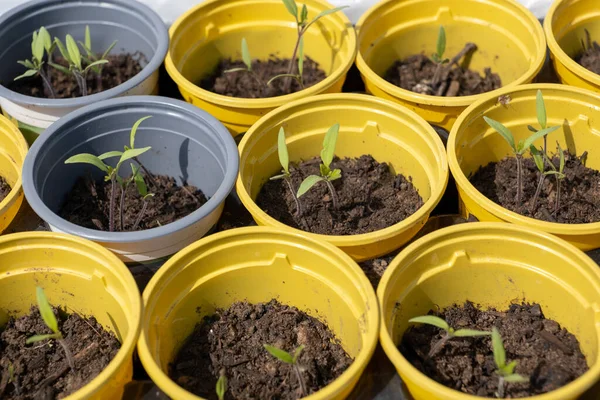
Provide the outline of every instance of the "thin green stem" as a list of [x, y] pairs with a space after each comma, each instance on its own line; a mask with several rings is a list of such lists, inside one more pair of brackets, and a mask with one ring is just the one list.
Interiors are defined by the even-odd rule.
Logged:
[[148, 201], [144, 199], [143, 202], [142, 208], [136, 219], [136, 220], [131, 230], [134, 231], [136, 230], [140, 223], [142, 219], [147, 207]]
[[498, 390], [498, 397], [500, 398], [504, 398], [505, 384], [504, 378], [501, 376], [499, 377]]
[[556, 175], [557, 183], [557, 190], [555, 206], [554, 214], [556, 215], [559, 209], [561, 193], [561, 180], [558, 175]]
[[540, 175], [537, 186], [536, 191], [532, 200], [532, 204], [530, 210], [531, 215], [533, 216], [536, 208], [537, 201], [541, 192], [542, 187], [544, 180], [544, 174], [540, 172]]
[[333, 205], [334, 209], [336, 209], [337, 210], [339, 206], [337, 194], [333, 185], [331, 181], [327, 179], [325, 179], [325, 181], [330, 192], [332, 196]]
[[[298, 26], [297, 28], [298, 30], [298, 35], [289, 65], [287, 74], [291, 74], [293, 73], [294, 67], [296, 64], [296, 57], [299, 46], [302, 36], [306, 30], [306, 28], [303, 29]], [[284, 92], [286, 92], [290, 89], [291, 83], [291, 78], [287, 77], [285, 82], [284, 85]]]
[[297, 378], [298, 381], [301, 388], [302, 393], [302, 397], [304, 397], [307, 395], [307, 391], [305, 385], [305, 383], [301, 375], [301, 373], [297, 363], [293, 363], [293, 368], [296, 374]]
[[56, 98], [56, 95], [49, 78], [43, 70], [43, 66], [42, 68], [41, 66], [38, 72], [43, 81], [44, 85], [48, 91], [49, 95], [50, 93], [51, 98]]
[[517, 161], [517, 194], [516, 201], [519, 207], [521, 205], [523, 188], [522, 175], [522, 156], [518, 153], [516, 157]]
[[302, 211], [301, 206], [299, 200], [296, 195], [296, 193], [293, 188], [290, 178], [286, 176], [285, 178], [284, 176], [284, 180], [287, 184], [289, 190], [291, 194], [295, 201], [296, 207], [296, 213], [297, 217], [301, 217], [302, 215]]
[[60, 338], [62, 339], [58, 339], [58, 342], [62, 347], [66, 355], [67, 360], [70, 368], [71, 368], [71, 370], [75, 371], [75, 367], [73, 358], [72, 354], [70, 350], [65, 342], [64, 338]]
[[109, 208], [109, 231], [112, 232], [114, 231], [114, 223], [115, 223], [114, 219], [115, 209], [114, 211], [115, 206], [116, 186], [116, 173], [113, 173], [112, 177], [111, 178], [111, 190]]

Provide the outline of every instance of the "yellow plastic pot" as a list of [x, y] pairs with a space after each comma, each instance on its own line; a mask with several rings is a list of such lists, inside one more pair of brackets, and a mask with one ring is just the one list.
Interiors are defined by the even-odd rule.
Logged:
[[551, 6], [544, 20], [544, 29], [556, 72], [561, 82], [565, 84], [600, 92], [600, 75], [593, 73], [577, 63], [571, 58], [583, 51], [582, 42], [586, 40], [584, 29], [588, 30], [592, 39], [600, 43], [600, 8], [597, 0], [555, 0]]
[[[469, 105], [486, 94], [460, 97], [440, 97], [420, 94], [395, 86], [382, 78], [387, 69], [397, 60], [421, 53], [428, 55], [434, 52], [440, 25], [444, 26], [447, 38], [446, 57], [451, 58], [461, 50], [467, 42], [474, 42], [479, 48], [472, 56], [469, 67], [482, 73], [485, 67], [491, 67], [492, 72], [498, 73], [505, 87], [512, 87], [530, 82], [542, 68], [546, 55], [546, 44], [542, 27], [533, 14], [520, 4], [512, 0], [414, 0], [410, 1], [386, 0], [377, 3], [364, 14], [357, 23], [358, 37], [358, 51], [356, 63], [365, 83], [366, 90], [374, 95], [395, 101], [416, 112], [429, 122], [449, 130], [461, 112]], [[497, 97], [498, 89], [487, 93]]]
[[441, 229], [414, 242], [405, 249], [390, 263], [381, 280], [377, 292], [382, 314], [380, 340], [384, 350], [396, 368], [415, 400], [473, 400], [481, 398], [453, 390], [432, 380], [410, 364], [396, 347], [409, 325], [408, 320], [438, 307], [443, 308], [469, 300], [485, 308], [506, 309], [511, 303], [524, 301], [539, 303], [546, 318], [553, 319], [577, 337], [590, 369], [576, 380], [559, 389], [546, 394], [526, 398], [538, 400], [574, 400], [594, 384], [600, 377], [600, 269], [590, 258], [573, 246], [551, 235], [516, 225], [492, 223], [468, 223]]
[[[198, 86], [199, 81], [211, 74], [223, 58], [241, 59], [241, 39], [246, 38], [252, 57], [264, 60], [274, 55], [284, 58], [291, 58], [297, 35], [296, 24], [281, 0], [210, 0], [201, 3], [178, 18], [170, 29], [170, 47], [165, 62], [166, 69], [187, 101], [210, 113], [222, 122], [234, 136], [245, 132], [262, 116], [271, 110], [294, 100], [322, 93], [341, 92], [346, 75], [354, 61], [356, 53], [356, 40], [354, 28], [342, 11], [328, 15], [312, 26], [304, 35], [304, 54], [317, 62], [327, 74], [327, 78], [315, 85], [299, 92], [273, 98], [257, 99], [236, 98], [213, 93]], [[323, 0], [304, 0], [300, 3], [307, 6], [309, 19], [333, 6]]]
[[[321, 241], [327, 241], [342, 249], [354, 259], [360, 261], [386, 254], [400, 247], [411, 239], [425, 223], [444, 193], [448, 179], [448, 170], [444, 146], [434, 129], [415, 113], [394, 103], [368, 95], [352, 94], [328, 94], [300, 100], [273, 111], [257, 122], [244, 136], [240, 144], [240, 171], [236, 186], [237, 195], [258, 224], [277, 227], [303, 233]], [[341, 236], [313, 234], [292, 228], [269, 216], [254, 202], [261, 188], [266, 181], [281, 170], [277, 150], [278, 131], [282, 125], [286, 129], [287, 145], [291, 163], [319, 156], [325, 132], [336, 122], [341, 125], [336, 147], [336, 155], [340, 157], [359, 157], [366, 154], [371, 155], [379, 162], [386, 162], [396, 174], [401, 173], [410, 178], [424, 201], [424, 205], [412, 215], [399, 223], [378, 231], [364, 234]]]
[[305, 399], [343, 399], [351, 392], [369, 361], [377, 344], [379, 328], [379, 314], [375, 293], [363, 272], [353, 260], [334, 246], [293, 232], [264, 227], [250, 227], [226, 231], [204, 238], [182, 250], [161, 267], [143, 292], [144, 310], [141, 335], [137, 346], [142, 364], [152, 379], [171, 399], [200, 399], [179, 386], [167, 376], [168, 367], [182, 344], [203, 317], [214, 313], [216, 308], [228, 308], [234, 301], [267, 302], [274, 298], [284, 304], [292, 305], [325, 322], [354, 361], [348, 369], [332, 383]]
[[22, 177], [21, 171], [26, 154], [28, 150], [28, 146], [23, 136], [16, 126], [8, 119], [0, 114], [0, 174], [12, 188], [9, 194], [0, 203], [0, 233], [4, 231], [10, 224], [18, 212], [24, 197], [22, 187]]
[[89, 399], [121, 399], [125, 385], [131, 381], [133, 371], [132, 356], [139, 333], [141, 321], [141, 302], [139, 292], [131, 273], [116, 256], [98, 244], [70, 235], [48, 232], [28, 232], [8, 235], [0, 237], [0, 294], [0, 309], [17, 316], [29, 313], [30, 307], [36, 303], [36, 286], [42, 286], [52, 305], [66, 307], [67, 311], [94, 316], [101, 325], [114, 333], [122, 345], [115, 357], [99, 375], [81, 389], [69, 396], [64, 400]]
[[[523, 140], [531, 134], [526, 125], [538, 126], [536, 114], [536, 94], [538, 89], [542, 91], [547, 111], [548, 126], [561, 125], [563, 126], [548, 136], [549, 152], [553, 149], [557, 140], [563, 148], [579, 156], [585, 151], [589, 152], [586, 166], [600, 171], [600, 95], [589, 91], [558, 84], [537, 84], [503, 89], [499, 95], [508, 95], [512, 99], [507, 106], [498, 103], [496, 97], [483, 99], [472, 105], [459, 117], [450, 134], [447, 147], [449, 166], [458, 188], [460, 213], [466, 218], [471, 214], [480, 221], [509, 222], [538, 229], [558, 236], [585, 251], [600, 248], [600, 222], [585, 224], [567, 224], [547, 222], [523, 216], [502, 207], [480, 193], [466, 178], [476, 172], [479, 167], [498, 161], [512, 153], [509, 146], [502, 137], [486, 124], [482, 117], [485, 115], [502, 123], [512, 131], [516, 141]], [[544, 142], [540, 140], [535, 144], [540, 146]]]

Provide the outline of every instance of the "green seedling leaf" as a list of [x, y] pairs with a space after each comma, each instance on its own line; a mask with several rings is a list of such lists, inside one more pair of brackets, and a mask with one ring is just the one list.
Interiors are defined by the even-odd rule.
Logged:
[[273, 356], [281, 361], [286, 363], [289, 364], [294, 364], [294, 357], [289, 353], [276, 347], [267, 344], [263, 344], [264, 348]]
[[544, 172], [544, 162], [542, 154], [535, 146], [531, 145], [530, 147], [530, 151], [535, 164], [539, 171], [542, 173]]
[[513, 360], [505, 366], [504, 370], [506, 371], [507, 375], [513, 374], [517, 364], [517, 361]]
[[503, 370], [506, 365], [506, 355], [501, 336], [497, 328], [493, 326], [492, 333], [492, 347], [494, 358], [495, 363], [498, 369]]
[[40, 314], [44, 322], [52, 332], [56, 334], [60, 334], [58, 327], [58, 323], [46, 296], [44, 290], [40, 287], [36, 287], [36, 293], [37, 301]]
[[[70, 63], [73, 63], [65, 46], [59, 38], [55, 37], [54, 41], [62, 57]], [[55, 66], [51, 64], [54, 68]]]
[[311, 175], [306, 178], [303, 181], [300, 185], [297, 192], [296, 197], [299, 198], [303, 195], [309, 190], [317, 183], [323, 180], [324, 180], [324, 178], [320, 176], [315, 175]]
[[244, 71], [245, 72], [249, 70], [247, 68], [237, 67], [238, 68], [234, 68], [222, 71], [225, 73], [229, 73], [238, 72]]
[[246, 66], [248, 71], [252, 71], [252, 60], [251, 56], [246, 39], [242, 37], [241, 44], [242, 60]]
[[297, 20], [298, 15], [298, 11], [297, 6], [294, 0], [283, 0], [283, 2], [286, 8], [291, 15]]
[[143, 197], [144, 197], [149, 194], [148, 193], [147, 186], [142, 175], [138, 173], [134, 176], [134, 180], [139, 194]]
[[219, 400], [224, 400], [226, 391], [227, 389], [227, 379], [225, 375], [221, 375], [218, 380], [216, 386], [216, 393], [217, 395]]
[[90, 69], [100, 65], [107, 64], [108, 62], [108, 60], [104, 60], [98, 60], [91, 63], [86, 67], [84, 71], [86, 71]]
[[499, 122], [485, 116], [484, 117], [485, 122], [497, 132], [506, 140], [513, 150], [513, 151], [517, 152], [517, 147], [516, 149], [514, 138], [512, 134], [509, 129]]
[[290, 77], [295, 79], [300, 82], [299, 76], [298, 75], [290, 74], [280, 74], [273, 77], [267, 82], [267, 86], [270, 86], [272, 82], [278, 79], [285, 77]]
[[558, 129], [561, 126], [554, 126], [548, 128], [542, 129], [534, 133], [530, 136], [523, 142], [521, 150], [521, 154], [522, 154], [528, 149], [530, 149], [530, 146], [537, 140], [541, 138]]
[[436, 45], [437, 56], [438, 60], [437, 62], [441, 62], [442, 59], [446, 48], [446, 37], [445, 30], [443, 26], [440, 26]]
[[36, 69], [35, 65], [29, 60], [22, 60], [16, 62], [21, 65], [22, 65], [27, 68], [32, 69]]
[[304, 50], [304, 38], [303, 35], [300, 39], [298, 49], [298, 72], [300, 79], [302, 79], [303, 73]]
[[329, 167], [323, 164], [321, 164], [319, 165], [320, 171], [320, 175], [323, 177], [328, 177], [331, 173], [331, 171]]
[[50, 65], [54, 68], [61, 71], [62, 72], [69, 75], [70, 73], [71, 75], [71, 71], [67, 68], [61, 65], [51, 62], [49, 62], [49, 66]]
[[46, 51], [46, 52], [50, 53], [52, 48], [52, 41], [51, 37], [49, 33], [44, 26], [39, 29], [38, 36], [38, 40], [41, 40]]
[[34, 42], [33, 45], [33, 56], [39, 63], [43, 59], [44, 53], [44, 42], [42, 37], [40, 34], [36, 34]]
[[430, 315], [422, 316], [415, 317], [410, 319], [409, 322], [414, 323], [419, 323], [431, 325], [439, 328], [449, 332], [451, 328], [445, 320], [436, 316]]
[[105, 51], [102, 56], [103, 59], [105, 59], [113, 48], [114, 48], [117, 43], [117, 41], [116, 40], [111, 43], [111, 44]]
[[119, 151], [109, 151], [98, 156], [98, 159], [103, 160], [108, 159], [106, 158], [118, 157], [122, 156], [123, 152]]
[[504, 381], [510, 383], [524, 383], [529, 382], [529, 378], [523, 376], [518, 374], [510, 374], [512, 375], [504, 376], [503, 379]]
[[293, 363], [295, 364], [297, 361], [301, 353], [305, 346], [304, 345], [300, 345], [299, 347], [295, 349], [293, 356]]
[[34, 31], [32, 35], [31, 50], [32, 55], [34, 55], [36, 51], [35, 48], [35, 46], [37, 42], [38, 32], [36, 31]]
[[535, 133], [535, 132], [539, 131], [531, 125], [527, 125], [528, 130]]
[[130, 148], [133, 149], [135, 148], [135, 139], [138, 127], [139, 127], [142, 122], [152, 117], [153, 116], [145, 116], [136, 121], [133, 126], [130, 133]]
[[334, 156], [335, 148], [340, 126], [339, 123], [337, 123], [330, 127], [325, 136], [323, 143], [323, 148], [321, 152], [321, 157], [323, 164], [329, 168]]
[[460, 337], [471, 337], [488, 336], [492, 334], [491, 332], [482, 331], [469, 329], [459, 329], [454, 332], [453, 336]]
[[71, 63], [75, 66], [80, 70], [82, 69], [81, 60], [81, 55], [78, 47], [76, 42], [70, 34], [66, 34], [66, 46], [70, 59]]
[[47, 334], [43, 335], [35, 335], [30, 337], [26, 340], [26, 344], [29, 344], [49, 339], [58, 339], [60, 335], [54, 334]]
[[84, 40], [85, 48], [90, 50], [91, 52], [92, 47], [91, 38], [90, 29], [88, 25], [86, 25], [85, 32], [85, 38]]
[[348, 7], [349, 6], [342, 6], [340, 7], [336, 7], [331, 9], [325, 10], [321, 12], [316, 16], [307, 24], [305, 29], [308, 29], [309, 26], [316, 22], [321, 18], [330, 14], [332, 14], [341, 10]]
[[73, 156], [66, 160], [64, 164], [84, 163], [91, 164], [95, 166], [101, 170], [105, 172], [109, 172], [109, 167], [105, 164], [104, 164], [100, 158], [94, 155], [87, 153], [82, 153]]
[[287, 147], [286, 142], [284, 127], [280, 127], [278, 135], [278, 155], [280, 163], [286, 175], [289, 175], [289, 156]]
[[330, 181], [333, 181], [338, 179], [341, 178], [341, 170], [339, 169], [335, 169], [329, 172], [327, 179]]
[[306, 23], [308, 16], [308, 12], [306, 4], [303, 4], [301, 11], [300, 24], [303, 25]]
[[284, 174], [279, 174], [281, 175], [276, 175], [269, 178], [269, 179], [273, 181], [274, 180], [279, 180], [284, 178], [288, 175]]
[[547, 120], [546, 109], [541, 90], [538, 90], [536, 96], [536, 109], [538, 122], [543, 130], [546, 128]]
[[121, 156], [120, 161], [119, 159], [118, 165], [122, 164], [123, 162], [133, 158], [137, 157], [151, 149], [151, 145], [147, 147], [141, 148], [135, 148], [126, 150]]
[[561, 145], [558, 145], [559, 155], [559, 171], [562, 175], [564, 171], [565, 162], [565, 159], [564, 152], [560, 146]]
[[33, 76], [37, 74], [38, 72], [39, 71], [35, 69], [32, 69], [28, 70], [24, 73], [23, 74], [18, 76], [15, 78], [14, 79], [15, 81], [20, 79]]

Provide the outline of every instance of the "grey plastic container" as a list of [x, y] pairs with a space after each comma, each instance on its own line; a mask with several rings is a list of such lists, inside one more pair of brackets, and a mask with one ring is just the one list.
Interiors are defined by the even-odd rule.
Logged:
[[[160, 17], [150, 8], [134, 0], [35, 0], [20, 5], [0, 16], [0, 105], [4, 114], [17, 121], [28, 142], [33, 142], [40, 133], [59, 118], [80, 107], [110, 98], [128, 95], [158, 94], [158, 69], [166, 56], [169, 39], [167, 29]], [[57, 37], [64, 41], [66, 34], [70, 34], [77, 40], [83, 41], [86, 25], [90, 26], [93, 51], [103, 52], [116, 39], [117, 43], [111, 54], [139, 52], [144, 55], [143, 70], [131, 79], [117, 87], [95, 94], [78, 98], [60, 99], [49, 99], [26, 96], [10, 90], [6, 87], [19, 75], [26, 71], [17, 61], [31, 58], [31, 42], [33, 32], [42, 26], [46, 27], [52, 37]]]
[[[41, 134], [28, 153], [23, 166], [23, 187], [26, 198], [32, 208], [49, 226], [52, 231], [68, 233], [97, 242], [115, 253], [125, 262], [149, 262], [171, 255], [205, 235], [218, 221], [226, 199], [233, 187], [238, 174], [239, 158], [237, 147], [229, 132], [218, 120], [199, 108], [182, 101], [156, 96], [134, 96], [107, 100], [80, 109], [62, 118]], [[99, 154], [113, 150], [122, 150], [129, 142], [129, 134], [132, 126], [138, 119], [148, 115], [153, 116], [141, 123], [136, 136], [136, 147], [152, 146], [151, 150], [143, 154], [140, 158], [143, 164], [154, 174], [162, 174], [174, 177], [180, 184], [183, 180], [199, 188], [210, 199], [202, 207], [184, 218], [160, 227], [134, 232], [108, 232], [84, 228], [66, 221], [57, 214], [67, 194], [72, 188], [77, 178], [90, 173], [99, 180], [104, 174], [92, 165], [76, 164], [64, 164], [65, 160], [75, 154], [84, 153]], [[123, 175], [127, 177], [127, 170], [122, 168]]]

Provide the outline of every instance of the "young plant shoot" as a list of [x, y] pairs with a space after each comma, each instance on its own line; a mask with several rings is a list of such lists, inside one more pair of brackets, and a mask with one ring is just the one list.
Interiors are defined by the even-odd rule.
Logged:
[[220, 375], [215, 388], [218, 399], [219, 400], [224, 400], [225, 398], [225, 394], [227, 390], [227, 379], [225, 375], [225, 371], [223, 368], [220, 372]]
[[495, 372], [499, 377], [498, 388], [498, 392], [497, 394], [499, 398], [504, 398], [505, 386], [506, 383], [524, 383], [529, 381], [528, 378], [513, 372], [518, 363], [514, 360], [507, 364], [506, 361], [506, 354], [500, 334], [497, 328], [493, 327], [491, 335], [492, 335], [492, 349], [497, 370]]
[[289, 170], [289, 156], [287, 147], [286, 143], [285, 132], [283, 127], [281, 127], [278, 134], [278, 154], [280, 163], [282, 167], [281, 174], [276, 176], [271, 177], [270, 180], [276, 180], [283, 179], [286, 183], [291, 194], [295, 201], [296, 207], [296, 214], [298, 217], [302, 215], [301, 206], [295, 191], [292, 184], [291, 177]]
[[96, 63], [99, 61], [106, 61], [108, 55], [112, 49], [113, 49], [117, 42], [116, 40], [112, 42], [110, 46], [105, 50], [101, 57], [98, 57], [97, 54], [92, 51], [92, 42], [90, 30], [89, 26], [86, 25], [84, 42], [78, 41], [79, 45], [83, 48], [86, 55], [82, 57], [87, 66], [94, 65], [90, 68], [94, 73], [96, 77], [97, 90], [102, 91], [103, 89], [102, 78], [102, 74], [103, 68], [105, 63]]
[[299, 198], [319, 182], [325, 182], [331, 194], [334, 209], [338, 209], [338, 203], [337, 194], [332, 183], [335, 180], [341, 178], [341, 169], [330, 169], [331, 162], [333, 161], [336, 143], [340, 125], [336, 123], [331, 127], [329, 129], [325, 136], [321, 153], [320, 175], [311, 175], [305, 178], [298, 189], [296, 197]]
[[60, 344], [64, 351], [70, 368], [74, 371], [75, 370], [73, 358], [71, 352], [66, 343], [63, 336], [58, 327], [58, 323], [53, 311], [43, 290], [41, 287], [36, 287], [36, 293], [37, 301], [40, 314], [45, 324], [53, 333], [50, 334], [36, 335], [30, 337], [26, 340], [26, 344], [29, 344], [42, 341], [49, 339], [54, 339]]
[[50, 36], [45, 27], [41, 27], [38, 32], [34, 30], [31, 45], [32, 57], [33, 58], [19, 61], [17, 62], [28, 69], [21, 75], [15, 78], [15, 81], [20, 79], [37, 75], [41, 77], [45, 88], [51, 99], [56, 97], [52, 84], [51, 86], [50, 77], [48, 71], [44, 69], [43, 64], [44, 52], [46, 52], [48, 56], [48, 62], [51, 63], [51, 58], [54, 47]]
[[554, 175], [556, 179], [556, 192], [554, 212], [556, 214], [560, 208], [561, 185], [561, 181], [566, 177], [564, 172], [565, 162], [565, 156], [563, 151], [559, 144], [557, 144], [559, 159], [559, 168], [557, 169], [554, 164], [551, 160], [547, 160], [552, 170], [547, 171], [546, 174], [550, 175]]
[[522, 158], [526, 151], [530, 150], [531, 146], [536, 140], [545, 136], [559, 128], [559, 126], [547, 127], [535, 132], [524, 140], [516, 143], [513, 134], [509, 129], [499, 122], [485, 116], [484, 117], [485, 122], [503, 137], [506, 142], [510, 145], [512, 151], [516, 158], [517, 164], [517, 187], [516, 202], [520, 205], [522, 201], [523, 193], [523, 173]]
[[444, 27], [440, 25], [436, 46], [436, 53], [432, 54], [432, 59], [437, 65], [434, 75], [432, 79], [432, 86], [437, 87], [441, 78], [442, 66], [449, 61], [447, 58], [444, 58], [444, 55], [446, 47], [446, 36]]
[[241, 48], [242, 60], [246, 68], [241, 67], [229, 69], [224, 71], [224, 73], [242, 72], [246, 72], [250, 74], [257, 82], [261, 88], [264, 88], [266, 85], [260, 77], [252, 68], [252, 59], [246, 39], [242, 37], [241, 44]]
[[[106, 174], [104, 179], [111, 182], [111, 189], [109, 211], [109, 231], [114, 231], [115, 227], [115, 210], [116, 188], [118, 183], [121, 189], [120, 210], [120, 229], [124, 231], [123, 221], [125, 192], [129, 184], [133, 182], [136, 186], [139, 193], [143, 200], [143, 204], [131, 230], [137, 229], [147, 208], [147, 202], [154, 194], [148, 192], [144, 179], [140, 172], [142, 165], [138, 160], [139, 168], [131, 163], [132, 175], [127, 180], [119, 176], [119, 170], [124, 162], [131, 159], [137, 160], [139, 156], [151, 149], [151, 147], [134, 148], [135, 136], [140, 123], [151, 117], [147, 116], [140, 119], [134, 124], [130, 133], [130, 147], [125, 146], [125, 151], [110, 151], [97, 156], [87, 153], [83, 153], [75, 155], [66, 160], [64, 164], [84, 163], [93, 165], [98, 168]], [[114, 168], [104, 163], [103, 160], [120, 156], [119, 160]]]
[[300, 385], [303, 397], [308, 394], [305, 385], [305, 383], [302, 377], [300, 368], [298, 364], [298, 359], [301, 353], [305, 346], [302, 345], [295, 349], [293, 355], [283, 350], [273, 346], [266, 344], [264, 344], [265, 349], [273, 356], [279, 360], [285, 363], [290, 364], [295, 372], [298, 381]]
[[414, 323], [419, 323], [431, 325], [446, 331], [444, 335], [430, 350], [428, 356], [431, 358], [443, 348], [447, 341], [455, 337], [471, 337], [488, 336], [492, 334], [490, 332], [468, 329], [460, 329], [456, 330], [449, 326], [447, 322], [441, 318], [431, 315], [424, 316], [420, 316], [409, 319], [409, 322]]

